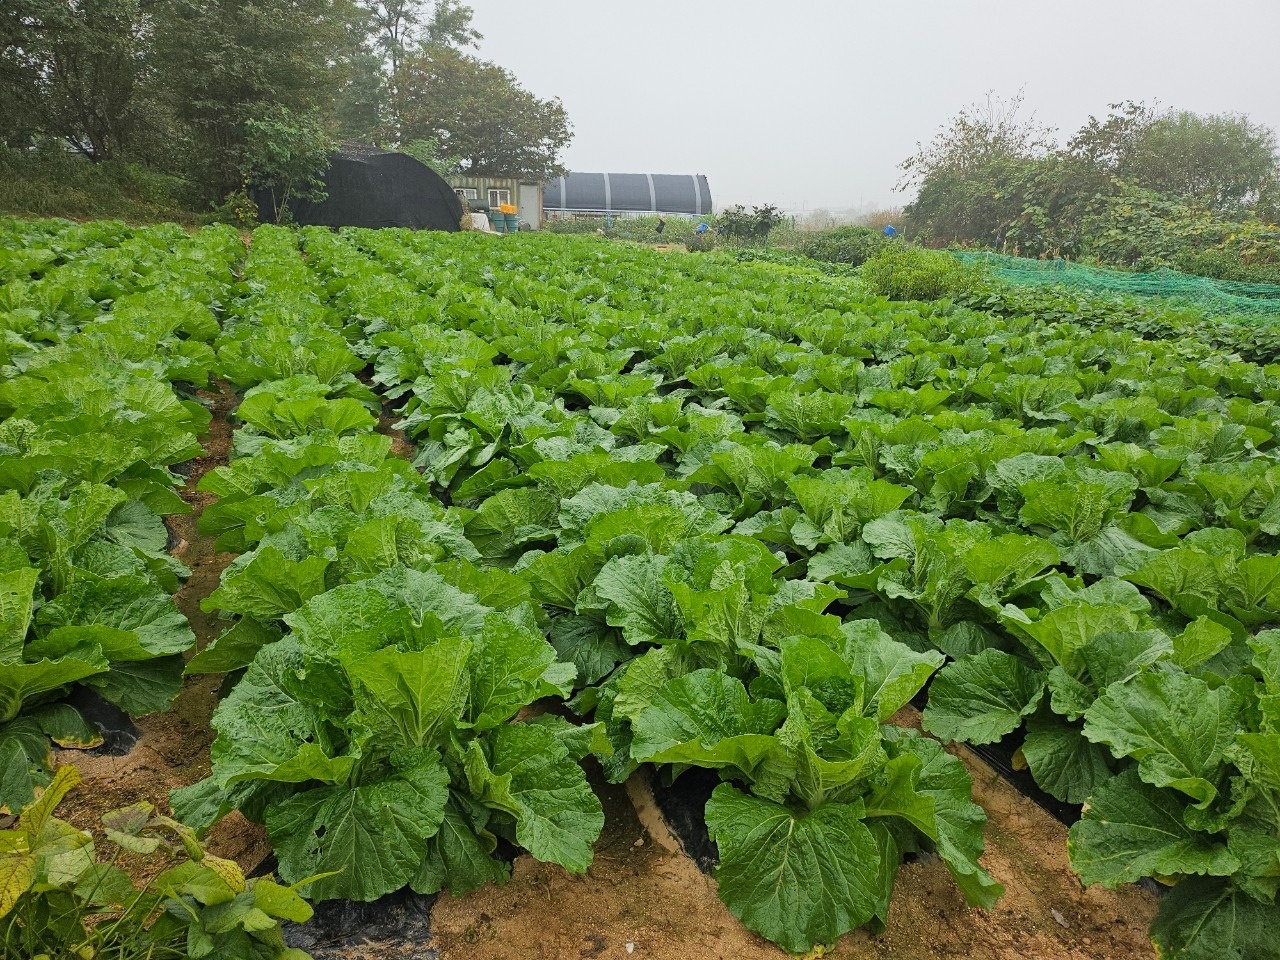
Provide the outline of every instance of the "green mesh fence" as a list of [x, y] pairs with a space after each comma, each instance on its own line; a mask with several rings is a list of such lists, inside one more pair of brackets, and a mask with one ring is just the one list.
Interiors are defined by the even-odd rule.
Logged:
[[1092, 292], [1109, 292], [1128, 295], [1164, 297], [1195, 305], [1214, 315], [1237, 314], [1280, 320], [1280, 284], [1251, 284], [1210, 279], [1167, 269], [1151, 272], [1130, 272], [1092, 267], [1061, 260], [1036, 260], [983, 252], [953, 251], [954, 255], [968, 263], [977, 262], [985, 264], [994, 276], [1014, 284], [1053, 286]]

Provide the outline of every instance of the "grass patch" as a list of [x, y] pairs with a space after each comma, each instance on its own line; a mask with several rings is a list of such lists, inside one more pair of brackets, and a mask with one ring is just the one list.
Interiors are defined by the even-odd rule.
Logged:
[[121, 161], [110, 161], [96, 164], [83, 157], [60, 151], [29, 152], [0, 149], [0, 214], [30, 218], [58, 217], [76, 220], [117, 219], [139, 224], [173, 221], [192, 225], [208, 221], [209, 215], [197, 212], [195, 186], [181, 178], [155, 172], [140, 164]]

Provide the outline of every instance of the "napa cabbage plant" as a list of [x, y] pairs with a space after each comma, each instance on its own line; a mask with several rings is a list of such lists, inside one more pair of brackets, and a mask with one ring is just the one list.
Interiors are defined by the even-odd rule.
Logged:
[[439, 572], [393, 568], [368, 579], [321, 593], [285, 617], [290, 634], [261, 648], [236, 686], [214, 714], [213, 774], [203, 782], [174, 792], [174, 806], [183, 822], [203, 830], [235, 807], [266, 826], [288, 883], [325, 873], [302, 888], [312, 899], [372, 900], [408, 885], [424, 894], [447, 888], [457, 893], [506, 877], [507, 865], [494, 854], [500, 837], [518, 844], [534, 856], [579, 873], [588, 867], [604, 814], [577, 761], [600, 742], [594, 727], [574, 727], [553, 717], [510, 721], [541, 697], [568, 695], [576, 671], [558, 660], [527, 604], [499, 611], [447, 582]]

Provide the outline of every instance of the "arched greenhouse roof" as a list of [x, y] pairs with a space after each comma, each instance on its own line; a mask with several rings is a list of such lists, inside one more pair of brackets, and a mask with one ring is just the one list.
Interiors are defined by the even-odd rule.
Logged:
[[568, 175], [548, 181], [544, 189], [544, 209], [548, 212], [647, 213], [665, 213], [695, 216], [710, 215], [713, 210], [709, 185], [705, 175], [692, 175], [572, 172]]

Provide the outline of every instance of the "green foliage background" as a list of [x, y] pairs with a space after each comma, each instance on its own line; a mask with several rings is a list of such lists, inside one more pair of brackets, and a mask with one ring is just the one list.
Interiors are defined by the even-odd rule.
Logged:
[[1159, 111], [1138, 103], [1114, 104], [1104, 118], [1092, 117], [1062, 145], [1055, 134], [1024, 115], [1021, 95], [1004, 102], [996, 99], [964, 109], [935, 138], [902, 164], [904, 189], [915, 188], [916, 196], [905, 210], [910, 236], [926, 244], [985, 248], [1026, 257], [1059, 257], [1143, 270], [1167, 267], [1220, 279], [1270, 283], [1280, 281], [1280, 236], [1275, 205], [1280, 176], [1274, 131], [1238, 115], [1199, 115], [1183, 111]]
[[17, 214], [188, 220], [223, 203], [214, 216], [235, 218], [223, 199], [247, 186], [269, 188], [279, 197], [313, 194], [331, 151], [342, 140], [397, 148], [420, 140], [434, 143], [433, 157], [444, 169], [539, 178], [561, 172], [558, 158], [573, 133], [560, 100], [540, 98], [522, 87], [511, 73], [472, 54], [480, 35], [471, 27], [472, 11], [456, 0], [265, 0], [249, 5], [220, 0], [117, 0], [71, 5], [58, 0], [17, 0], [0, 11], [0, 166], [24, 172], [0, 188], [0, 210]]

